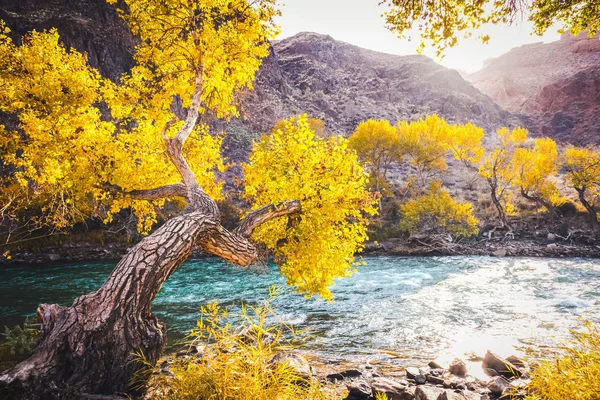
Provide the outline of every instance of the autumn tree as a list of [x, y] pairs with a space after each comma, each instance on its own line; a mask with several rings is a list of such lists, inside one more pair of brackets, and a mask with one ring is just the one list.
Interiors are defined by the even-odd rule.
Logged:
[[535, 140], [534, 148], [520, 147], [515, 149], [512, 162], [515, 178], [514, 184], [519, 190], [521, 195], [526, 199], [534, 202], [539, 206], [545, 207], [555, 217], [558, 213], [556, 207], [565, 202], [555, 183], [555, 179], [559, 169], [560, 163], [556, 144], [551, 138], [541, 138]]
[[416, 169], [416, 174], [413, 180], [412, 185], [416, 184], [420, 189], [425, 189], [429, 183], [429, 179], [440, 172], [445, 172], [448, 168], [446, 161], [446, 157], [451, 139], [454, 131], [454, 126], [450, 125], [441, 117], [435, 114], [420, 119], [416, 121], [399, 121], [396, 127], [400, 143], [400, 148], [409, 164]]
[[591, 148], [584, 148], [570, 147], [565, 151], [564, 158], [564, 168], [566, 172], [566, 180], [569, 186], [576, 190], [579, 200], [588, 212], [590, 216], [590, 221], [594, 232], [600, 232], [600, 224], [598, 218], [598, 212], [595, 204], [600, 197], [600, 154], [595, 150]]
[[479, 168], [479, 174], [485, 179], [488, 184], [490, 192], [490, 198], [498, 213], [498, 217], [503, 226], [510, 228], [506, 214], [511, 211], [513, 207], [511, 203], [511, 188], [515, 179], [515, 174], [511, 164], [512, 159], [515, 151], [527, 138], [528, 131], [522, 128], [509, 129], [504, 127], [497, 130], [496, 134], [499, 141], [498, 145], [494, 148], [490, 149], [485, 155]]
[[402, 215], [401, 228], [411, 233], [419, 232], [422, 233], [437, 233], [444, 231], [452, 234], [458, 237], [467, 237], [477, 234], [479, 221], [474, 217], [472, 204], [468, 203], [459, 203], [453, 199], [448, 191], [442, 188], [442, 182], [438, 180], [433, 180], [426, 192], [402, 205], [400, 209]]
[[[85, 55], [60, 47], [57, 32], [33, 33], [18, 47], [8, 38], [4, 26], [0, 38], [0, 95], [2, 110], [13, 113], [19, 121], [15, 129], [4, 128], [1, 145], [3, 162], [13, 170], [9, 181], [0, 192], [21, 191], [31, 198], [39, 198], [49, 224], [65, 226], [97, 214], [107, 219], [124, 207], [132, 207], [140, 217], [141, 231], [149, 231], [155, 222], [155, 208], [168, 199], [182, 199], [188, 204], [183, 215], [170, 219], [136, 245], [120, 261], [100, 289], [77, 298], [70, 307], [43, 304], [38, 307], [42, 328], [34, 355], [0, 376], [0, 393], [9, 398], [60, 397], [67, 388], [73, 397], [126, 391], [130, 377], [138, 367], [133, 354], [141, 351], [150, 362], [156, 361], [166, 341], [166, 327], [152, 314], [151, 304], [164, 282], [183, 262], [196, 246], [229, 262], [246, 267], [258, 257], [257, 242], [262, 241], [277, 254], [287, 281], [303, 294], [329, 296], [327, 288], [336, 277], [348, 276], [354, 267], [352, 256], [365, 238], [363, 212], [373, 212], [363, 173], [343, 138], [317, 139], [302, 117], [285, 124], [285, 130], [257, 143], [246, 170], [246, 192], [253, 209], [230, 231], [220, 224], [220, 212], [215, 200], [222, 196], [215, 172], [224, 168], [219, 151], [221, 137], [209, 135], [205, 116], [208, 111], [221, 118], [238, 115], [235, 96], [242, 88], [251, 88], [254, 75], [269, 50], [268, 40], [277, 32], [272, 19], [278, 12], [272, 0], [210, 0], [176, 1], [126, 0], [127, 10], [120, 13], [141, 40], [135, 55], [136, 66], [116, 85], [102, 79], [85, 62]], [[112, 118], [108, 123], [97, 108], [101, 100], [108, 105]]]
[[401, 161], [403, 157], [398, 136], [394, 127], [389, 121], [383, 120], [372, 120], [372, 119], [360, 123], [354, 133], [350, 136], [349, 143], [350, 147], [356, 151], [360, 159], [368, 166], [371, 175], [370, 179], [370, 183], [376, 192], [381, 192], [388, 185], [387, 180], [388, 172], [392, 165]]
[[[533, 23], [534, 34], [541, 35], [557, 23], [561, 26], [560, 32], [571, 32], [574, 36], [586, 30], [591, 38], [598, 33], [600, 26], [597, 0], [537, 0], [533, 1], [495, 0], [466, 1], [460, 0], [439, 1], [431, 0], [389, 0], [382, 2], [390, 7], [385, 14], [386, 26], [401, 38], [409, 37], [408, 33], [413, 27], [418, 26], [421, 40], [418, 50], [423, 50], [428, 43], [435, 48], [438, 56], [443, 55], [446, 49], [457, 45], [461, 36], [468, 39], [479, 28], [491, 24], [511, 24], [519, 21], [526, 17]], [[490, 40], [489, 35], [484, 34], [477, 37], [484, 43]]]

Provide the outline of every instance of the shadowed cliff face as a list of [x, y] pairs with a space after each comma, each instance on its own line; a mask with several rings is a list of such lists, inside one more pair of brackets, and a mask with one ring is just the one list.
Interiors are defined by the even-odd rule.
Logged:
[[580, 145], [600, 143], [600, 40], [582, 34], [577, 37], [565, 35], [558, 41], [547, 44], [540, 43], [522, 46], [488, 62], [485, 68], [473, 74], [467, 75], [466, 79], [509, 111], [526, 115], [529, 120], [529, 127], [533, 134], [553, 137], [560, 141]]
[[130, 32], [127, 24], [118, 17], [114, 6], [109, 4], [104, 0], [1, 0], [0, 5], [0, 19], [5, 21], [12, 31], [13, 40], [20, 41], [21, 36], [32, 30], [43, 30], [53, 28], [57, 28], [62, 41], [67, 48], [73, 47], [81, 52], [87, 52], [90, 64], [100, 70], [103, 75], [115, 81], [126, 71], [133, 66], [133, 50], [137, 40]]

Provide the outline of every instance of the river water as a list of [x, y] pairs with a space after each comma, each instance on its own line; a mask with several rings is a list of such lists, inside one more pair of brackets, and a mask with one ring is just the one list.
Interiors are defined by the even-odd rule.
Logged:
[[[445, 360], [470, 353], [481, 354], [490, 349], [506, 356], [529, 347], [555, 346], [568, 337], [570, 330], [581, 326], [580, 318], [597, 320], [600, 315], [600, 260], [469, 257], [366, 257], [367, 264], [350, 278], [339, 280], [333, 289], [334, 303], [316, 299], [306, 299], [285, 287], [284, 294], [273, 302], [280, 319], [288, 323], [313, 333], [306, 345], [311, 354], [334, 363], [357, 364], [370, 363], [393, 367], [422, 364], [431, 359]], [[172, 342], [195, 326], [200, 305], [215, 301], [228, 305], [244, 303], [256, 304], [267, 296], [270, 285], [284, 285], [284, 280], [274, 267], [259, 271], [243, 271], [215, 259], [188, 260], [166, 283], [154, 303], [153, 310], [167, 325]], [[76, 296], [97, 289], [112, 269], [113, 263], [75, 263], [43, 266], [9, 266], [0, 268], [0, 326], [21, 323], [25, 316], [33, 314], [38, 303], [57, 303], [69, 306]]]

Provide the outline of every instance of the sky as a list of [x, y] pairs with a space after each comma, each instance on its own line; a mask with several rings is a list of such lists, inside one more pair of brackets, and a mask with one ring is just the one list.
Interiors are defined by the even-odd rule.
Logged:
[[[385, 23], [381, 15], [387, 8], [378, 5], [381, 0], [279, 0], [283, 14], [277, 21], [281, 28], [281, 33], [277, 39], [283, 39], [301, 32], [314, 32], [330, 35], [335, 39], [365, 48], [386, 53], [403, 55], [416, 54], [415, 50], [419, 42], [418, 34], [413, 35], [412, 41], [399, 39], [384, 27]], [[530, 22], [525, 21], [517, 25], [507, 26], [492, 26], [483, 29], [482, 33], [488, 33], [492, 38], [486, 46], [476, 39], [478, 33], [473, 34], [473, 39], [462, 39], [456, 47], [448, 50], [444, 59], [436, 61], [447, 67], [472, 72], [482, 68], [486, 60], [500, 56], [515, 47], [530, 43], [556, 41], [561, 36], [552, 28], [542, 37], [530, 34], [532, 31]], [[425, 54], [435, 59], [435, 50], [426, 48]]]

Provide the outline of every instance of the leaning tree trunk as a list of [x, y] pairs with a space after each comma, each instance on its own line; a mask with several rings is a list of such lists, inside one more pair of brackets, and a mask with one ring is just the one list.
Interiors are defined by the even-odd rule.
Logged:
[[71, 307], [44, 304], [39, 306], [38, 311], [42, 326], [38, 345], [33, 356], [0, 376], [0, 394], [9, 398], [85, 398], [85, 394], [110, 394], [127, 391], [130, 379], [139, 366], [136, 362], [136, 353], [142, 353], [151, 363], [157, 360], [166, 342], [166, 327], [151, 313], [151, 304], [164, 282], [185, 260], [195, 245], [228, 261], [245, 266], [257, 257], [256, 249], [247, 239], [255, 227], [273, 218], [300, 212], [300, 203], [293, 201], [274, 206], [267, 206], [252, 213], [231, 233], [215, 221], [215, 216], [200, 212], [192, 212], [168, 221], [154, 233], [132, 248], [118, 264], [102, 287], [96, 291], [77, 298]]
[[0, 398], [19, 399], [85, 398], [89, 394], [110, 394], [127, 391], [130, 380], [137, 368], [136, 355], [142, 353], [149, 362], [157, 360], [166, 342], [166, 327], [151, 313], [151, 304], [165, 281], [188, 257], [193, 247], [197, 246], [225, 260], [246, 267], [257, 257], [257, 249], [248, 239], [256, 227], [272, 219], [299, 213], [301, 209], [299, 201], [290, 201], [275, 205], [268, 205], [252, 212], [242, 220], [235, 230], [229, 231], [220, 225], [220, 214], [216, 203], [202, 190], [182, 154], [183, 145], [196, 124], [201, 98], [201, 79], [197, 75], [194, 95], [185, 123], [174, 138], [167, 138], [166, 131], [175, 121], [171, 121], [161, 130], [168, 156], [182, 177], [182, 183], [153, 189], [130, 192], [135, 198], [148, 200], [175, 196], [184, 197], [189, 204], [185, 214], [168, 221], [155, 232], [133, 247], [117, 265], [100, 290], [78, 297], [70, 307], [43, 304], [37, 309], [42, 325], [38, 344], [33, 355], [10, 370], [0, 375]]

